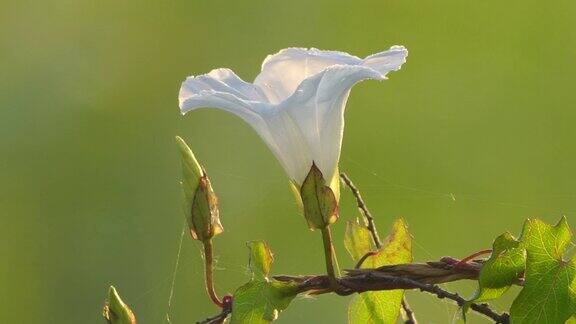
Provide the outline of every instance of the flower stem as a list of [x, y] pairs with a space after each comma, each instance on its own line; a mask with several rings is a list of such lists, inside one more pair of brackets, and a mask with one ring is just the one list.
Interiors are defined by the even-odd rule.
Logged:
[[220, 298], [217, 295], [214, 288], [214, 276], [213, 253], [213, 244], [211, 239], [203, 241], [204, 252], [205, 274], [205, 278], [206, 290], [209, 296], [213, 303], [221, 308], [225, 306], [224, 305]]
[[335, 291], [339, 291], [339, 284], [336, 277], [336, 271], [340, 272], [338, 271], [338, 265], [332, 241], [332, 235], [329, 225], [321, 229], [323, 241], [325, 257], [327, 274], [329, 279], [331, 288]]

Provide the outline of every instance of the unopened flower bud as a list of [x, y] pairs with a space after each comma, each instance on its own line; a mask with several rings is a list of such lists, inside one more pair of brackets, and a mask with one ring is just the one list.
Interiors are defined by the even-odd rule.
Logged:
[[182, 158], [183, 179], [181, 183], [184, 201], [184, 210], [187, 221], [192, 237], [203, 242], [209, 240], [214, 236], [222, 232], [223, 228], [219, 219], [218, 200], [213, 190], [209, 179], [201, 166], [196, 159], [192, 151], [188, 146], [183, 139], [177, 136], [176, 140], [179, 146]]
[[109, 324], [136, 324], [136, 319], [133, 313], [129, 307], [123, 302], [115, 288], [112, 285], [109, 289], [108, 296], [106, 303], [103, 310], [103, 315]]

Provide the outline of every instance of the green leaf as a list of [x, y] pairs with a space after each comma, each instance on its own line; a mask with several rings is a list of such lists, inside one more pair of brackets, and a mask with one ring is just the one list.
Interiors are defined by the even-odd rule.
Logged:
[[363, 225], [357, 221], [348, 221], [347, 224], [344, 240], [345, 247], [347, 251], [354, 261], [358, 261], [365, 255], [369, 252], [373, 250], [372, 239], [370, 231]]
[[[392, 291], [370, 292], [366, 292], [354, 297], [349, 305], [348, 314], [348, 320], [350, 324], [361, 323], [395, 323], [399, 315], [404, 292], [403, 290], [390, 290]], [[412, 261], [411, 242], [411, 238], [406, 225], [403, 219], [399, 219], [394, 223], [392, 232], [386, 240], [383, 247], [375, 255], [367, 257], [361, 268], [374, 268], [387, 265], [410, 263]], [[364, 244], [349, 244], [347, 245], [354, 250], [351, 254], [364, 256], [366, 247]], [[356, 236], [365, 235], [364, 231], [360, 230], [354, 225], [349, 225], [350, 231]], [[351, 243], [353, 240], [350, 233], [348, 240]]]
[[106, 303], [103, 310], [103, 315], [109, 324], [136, 324], [136, 319], [132, 311], [123, 301], [114, 286], [109, 287], [108, 297]]
[[338, 217], [338, 201], [334, 191], [327, 185], [323, 175], [316, 165], [313, 164], [300, 189], [304, 214], [310, 229], [321, 229], [335, 222]]
[[524, 273], [526, 258], [526, 252], [524, 248], [520, 246], [520, 242], [507, 232], [496, 238], [493, 244], [492, 253], [490, 259], [483, 264], [478, 281], [479, 287], [475, 295], [463, 308], [464, 315], [472, 302], [481, 302], [498, 298], [504, 294], [518, 279]]
[[561, 218], [557, 225], [552, 226], [539, 220], [526, 220], [521, 237], [521, 242], [527, 253], [524, 287], [513, 303], [510, 310], [511, 322], [515, 324], [538, 323], [563, 323], [576, 313], [576, 265], [574, 260], [565, 261], [563, 257], [571, 240], [572, 235], [565, 218]]
[[277, 281], [268, 277], [273, 259], [272, 253], [265, 242], [261, 241], [254, 241], [247, 244], [250, 250], [250, 267], [252, 271], [252, 277], [251, 281], [237, 289], [233, 297], [233, 308], [231, 320], [231, 324], [252, 324], [269, 323], [276, 319], [282, 310], [286, 309], [297, 293], [297, 286], [293, 283]]

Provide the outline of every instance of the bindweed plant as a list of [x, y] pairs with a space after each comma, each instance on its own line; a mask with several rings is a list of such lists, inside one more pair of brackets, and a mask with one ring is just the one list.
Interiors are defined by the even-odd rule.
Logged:
[[[571, 241], [571, 231], [564, 217], [554, 226], [533, 218], [526, 221], [518, 239], [508, 232], [495, 239], [491, 248], [462, 259], [448, 257], [422, 263], [412, 262], [412, 238], [404, 219], [397, 219], [384, 241], [379, 236], [373, 216], [358, 189], [347, 175], [338, 171], [338, 164], [344, 127], [344, 109], [351, 86], [365, 79], [384, 80], [389, 72], [399, 70], [406, 60], [407, 50], [401, 46], [394, 46], [388, 50], [362, 59], [345, 53], [312, 49], [289, 48], [266, 58], [261, 71], [253, 83], [244, 82], [229, 69], [217, 69], [207, 74], [188, 78], [182, 84], [179, 97], [182, 114], [200, 107], [218, 108], [237, 115], [254, 128], [284, 167], [298, 203], [310, 229], [321, 232], [326, 273], [309, 275], [274, 275], [272, 269], [274, 258], [268, 245], [262, 241], [248, 242], [251, 278], [231, 295], [219, 296], [214, 285], [213, 238], [224, 230], [220, 220], [217, 197], [206, 170], [183, 139], [175, 137], [181, 154], [183, 206], [191, 238], [203, 245], [205, 286], [208, 296], [218, 310], [216, 314], [197, 323], [271, 323], [299, 295], [335, 294], [343, 297], [352, 295], [348, 308], [348, 323], [396, 323], [400, 317], [406, 323], [417, 323], [415, 312], [410, 307], [404, 295], [405, 290], [417, 290], [457, 303], [464, 321], [468, 311], [477, 312], [493, 323], [563, 323], [576, 320], [576, 265], [574, 259], [566, 260], [565, 255]], [[356, 266], [339, 273], [331, 228], [339, 219], [340, 184], [345, 185], [355, 197], [361, 217], [346, 224], [344, 244]], [[104, 317], [111, 324], [135, 324], [137, 319], [112, 286], [104, 310]], [[469, 299], [441, 288], [440, 284], [461, 280], [477, 280], [477, 292]], [[487, 302], [501, 297], [513, 284], [522, 287], [508, 311], [499, 314]]]

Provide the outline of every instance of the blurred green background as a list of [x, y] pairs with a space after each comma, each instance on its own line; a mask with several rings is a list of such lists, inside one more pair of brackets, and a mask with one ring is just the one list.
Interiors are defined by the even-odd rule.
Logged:
[[[508, 229], [517, 234], [525, 217], [539, 217], [554, 222], [564, 213], [573, 224], [576, 211], [576, 136], [574, 103], [576, 66], [576, 2], [569, 0], [543, 1], [392, 0], [320, 1], [109, 1], [2, 1], [0, 12], [0, 323], [101, 323], [100, 310], [109, 284], [113, 283], [133, 307], [141, 323], [164, 323], [183, 221], [179, 187], [180, 163], [173, 135], [183, 135], [206, 166], [221, 200], [221, 214], [226, 233], [215, 240], [218, 258], [217, 285], [219, 292], [230, 292], [248, 279], [246, 240], [266, 239], [275, 253], [274, 273], [306, 274], [323, 272], [323, 257], [319, 233], [308, 232], [303, 216], [299, 215], [282, 169], [253, 130], [233, 116], [214, 110], [201, 110], [181, 117], [176, 103], [179, 84], [186, 76], [228, 66], [249, 82], [257, 75], [264, 56], [290, 46], [342, 50], [362, 57], [401, 43], [411, 51], [406, 65], [383, 83], [365, 82], [355, 87], [348, 103], [341, 167], [360, 187], [384, 235], [395, 217], [405, 216], [415, 238], [415, 259], [422, 261], [449, 255], [460, 257], [490, 246], [493, 237]], [[170, 311], [173, 324], [189, 323], [217, 313], [206, 297], [202, 284], [202, 265], [198, 246], [185, 236]], [[347, 298], [323, 296], [316, 299], [300, 298], [280, 317], [279, 323], [345, 323]], [[411, 291], [409, 299], [421, 323], [450, 323], [457, 309], [451, 304]], [[341, 220], [334, 226], [342, 268], [353, 266], [341, 243], [345, 221], [358, 215], [348, 191], [343, 192]], [[474, 291], [474, 281], [449, 286], [468, 296]], [[506, 308], [507, 300], [495, 302], [497, 310]], [[471, 323], [486, 322], [473, 315]]]

